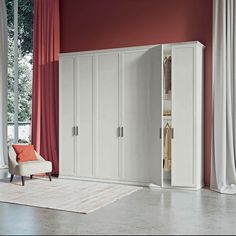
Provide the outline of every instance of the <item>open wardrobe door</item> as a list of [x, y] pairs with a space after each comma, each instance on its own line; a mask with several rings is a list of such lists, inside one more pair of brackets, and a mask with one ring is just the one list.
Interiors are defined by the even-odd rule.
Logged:
[[162, 149], [163, 145], [162, 136], [163, 136], [161, 126], [162, 128], [162, 111], [163, 103], [162, 99], [163, 77], [163, 47], [161, 44], [150, 49], [150, 54], [151, 60], [150, 61], [151, 68], [150, 91], [150, 132], [151, 137], [150, 142], [151, 147], [150, 150], [150, 159], [151, 157], [150, 166], [150, 173], [151, 183], [163, 187], [163, 158], [162, 160], [163, 153]]
[[[194, 129], [195, 116], [194, 109], [197, 106], [194, 102], [195, 91], [194, 82], [196, 81], [195, 74], [195, 47], [191, 45], [183, 45], [179, 46], [174, 46], [172, 49], [172, 73], [173, 77], [172, 102], [172, 125], [174, 132], [172, 143], [172, 186], [183, 187], [195, 187], [195, 163], [194, 144], [195, 140]], [[198, 96], [199, 98], [202, 96]]]

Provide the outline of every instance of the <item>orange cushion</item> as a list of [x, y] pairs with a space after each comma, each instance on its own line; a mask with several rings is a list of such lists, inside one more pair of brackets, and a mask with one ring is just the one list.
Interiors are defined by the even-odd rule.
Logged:
[[36, 154], [35, 153], [34, 146], [32, 145], [13, 145], [13, 147], [16, 153], [17, 157], [17, 162], [22, 162], [33, 161], [37, 160]]

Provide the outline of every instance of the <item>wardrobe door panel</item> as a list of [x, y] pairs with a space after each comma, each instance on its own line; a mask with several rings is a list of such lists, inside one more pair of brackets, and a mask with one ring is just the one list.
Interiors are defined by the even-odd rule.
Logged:
[[93, 56], [79, 56], [77, 66], [78, 70], [77, 72], [78, 76], [77, 83], [77, 108], [76, 106], [77, 113], [78, 135], [76, 138], [77, 140], [77, 148], [78, 170], [78, 175], [85, 177], [93, 177]]
[[118, 116], [119, 118], [119, 112], [118, 108], [119, 102], [119, 92], [118, 88], [119, 82], [119, 58], [118, 54], [115, 53], [111, 54], [97, 55], [96, 90], [96, 128], [96, 144], [97, 149], [96, 154], [96, 175], [98, 178], [117, 179], [119, 178], [119, 154], [118, 143], [119, 139], [117, 131], [119, 123]]
[[59, 101], [60, 107], [60, 132], [59, 137], [60, 143], [59, 148], [60, 158], [60, 175], [71, 176], [75, 175], [75, 161], [74, 148], [75, 146], [73, 132], [73, 128], [75, 121], [74, 107], [74, 103], [75, 99], [74, 94], [75, 83], [74, 78], [74, 57], [65, 57], [60, 59], [60, 103]]
[[149, 168], [150, 152], [149, 144], [150, 140], [149, 133], [149, 114], [150, 110], [149, 103], [150, 67], [150, 55], [145, 51], [135, 51], [133, 52], [124, 52], [123, 57], [123, 64], [122, 97], [123, 117], [122, 121], [124, 129], [124, 134], [122, 140], [122, 165], [123, 179], [128, 181], [145, 182], [149, 182], [150, 178]]
[[194, 154], [194, 83], [195, 76], [194, 78], [195, 51], [194, 47], [190, 46], [177, 46], [172, 49], [172, 96], [172, 126], [174, 129], [174, 138], [172, 141], [172, 186], [193, 187], [195, 184]]
[[162, 83], [163, 77], [163, 47], [164, 46], [160, 45], [150, 49], [149, 51], [151, 58], [150, 67], [151, 65], [150, 89], [150, 122], [149, 120], [150, 128], [149, 126], [150, 134], [150, 178], [151, 176], [150, 182], [156, 185], [161, 186], [163, 185], [163, 153], [162, 149], [163, 145], [163, 140], [160, 136], [161, 128], [163, 127], [162, 122], [162, 116], [163, 104], [162, 100], [163, 94], [162, 96], [163, 81]]

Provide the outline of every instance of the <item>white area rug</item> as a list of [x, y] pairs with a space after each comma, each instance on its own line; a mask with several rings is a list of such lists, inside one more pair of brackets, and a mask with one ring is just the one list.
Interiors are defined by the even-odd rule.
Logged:
[[21, 186], [21, 181], [16, 179], [11, 184], [8, 180], [0, 181], [0, 201], [2, 202], [11, 203], [50, 209], [61, 210], [85, 214], [90, 213], [100, 208], [112, 203], [121, 198], [131, 194], [141, 189], [141, 187], [122, 185], [102, 183], [83, 181], [72, 180], [54, 179], [51, 183], [45, 178], [38, 179], [26, 180], [25, 187]]

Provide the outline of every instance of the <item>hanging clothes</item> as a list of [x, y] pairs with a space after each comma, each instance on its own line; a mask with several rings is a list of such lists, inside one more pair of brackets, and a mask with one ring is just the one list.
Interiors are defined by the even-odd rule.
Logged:
[[171, 56], [167, 57], [165, 57], [164, 60], [164, 86], [165, 94], [168, 94], [171, 89]]
[[168, 124], [170, 123], [167, 123], [164, 129], [164, 170], [166, 171], [170, 171], [171, 169], [171, 131], [172, 133], [171, 125]]

